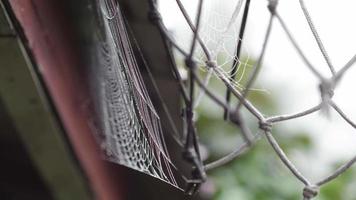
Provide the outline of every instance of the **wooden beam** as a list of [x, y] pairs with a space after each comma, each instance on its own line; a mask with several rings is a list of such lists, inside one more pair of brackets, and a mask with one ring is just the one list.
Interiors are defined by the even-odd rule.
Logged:
[[[5, 19], [4, 11], [0, 9], [0, 31], [2, 35], [0, 38], [0, 96], [12, 122], [35, 166], [55, 199], [60, 199], [64, 200], [71, 199], [91, 199], [91, 193], [85, 177], [69, 149], [63, 133], [45, 97], [37, 79], [30, 70], [31, 66], [26, 55], [23, 54], [21, 44], [16, 36], [15, 32]], [[6, 137], [7, 130], [0, 130], [0, 137]]]
[[[35, 65], [34, 70], [36, 75], [40, 75], [51, 98], [71, 144], [81, 166], [88, 178], [91, 188], [94, 192], [96, 199], [111, 200], [117, 200], [124, 199], [123, 195], [125, 190], [122, 181], [122, 176], [114, 166], [110, 165], [102, 160], [99, 148], [94, 138], [94, 131], [90, 123], [93, 114], [88, 107], [90, 104], [90, 97], [87, 85], [87, 81], [82, 73], [87, 67], [82, 61], [75, 42], [75, 37], [71, 25], [71, 20], [67, 15], [66, 5], [69, 1], [28, 0], [28, 1], [16, 0], [7, 1], [20, 25], [17, 30], [23, 33], [22, 41], [25, 45], [26, 52], [31, 54]], [[75, 199], [88, 199], [86, 198], [72, 198]], [[37, 115], [33, 113], [34, 119]]]

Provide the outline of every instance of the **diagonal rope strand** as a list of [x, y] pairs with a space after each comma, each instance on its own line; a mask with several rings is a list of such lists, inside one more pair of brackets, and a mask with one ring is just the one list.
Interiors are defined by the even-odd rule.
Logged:
[[299, 0], [300, 5], [304, 15], [312, 32], [315, 39], [324, 58], [327, 63], [332, 74], [333, 75], [337, 74], [336, 73], [336, 72], [331, 61], [327, 52], [316, 29], [308, 11], [305, 5], [304, 0]]

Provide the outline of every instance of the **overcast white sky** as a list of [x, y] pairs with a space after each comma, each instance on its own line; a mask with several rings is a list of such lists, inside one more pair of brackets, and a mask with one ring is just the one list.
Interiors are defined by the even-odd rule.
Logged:
[[[260, 77], [260, 83], [266, 83], [264, 88], [271, 92], [271, 95], [277, 95], [283, 113], [297, 112], [317, 104], [320, 98], [317, 88], [318, 82], [301, 60], [278, 23], [275, 21]], [[328, 171], [319, 170], [321, 165], [337, 158], [346, 159], [350, 158], [356, 154], [356, 132], [333, 111], [330, 120], [319, 114], [314, 114], [310, 116], [281, 124], [282, 127], [296, 126], [308, 131], [312, 138], [318, 141], [313, 155], [296, 155], [299, 159], [297, 165], [305, 172], [309, 172], [310, 177], [318, 177]], [[356, 52], [356, 28], [355, 24], [356, 14], [356, 1], [350, 0], [306, 0], [306, 5], [322, 40], [336, 69], [340, 69]], [[328, 68], [320, 52], [301, 10], [298, 0], [280, 0], [278, 10], [307, 56], [318, 70], [329, 76]], [[260, 51], [269, 15], [267, 8], [267, 0], [252, 0], [246, 35], [244, 53], [256, 58]], [[160, 7], [165, 23], [180, 44], [187, 46], [190, 41], [190, 32], [174, 0], [160, 0]], [[349, 70], [341, 83], [336, 89], [334, 99], [347, 115], [356, 121], [356, 66]], [[222, 25], [227, 22], [222, 19], [231, 15], [237, 1], [225, 0], [206, 0], [203, 18], [207, 20], [202, 27], [209, 27], [209, 21], [220, 18]], [[182, 0], [191, 15], [194, 16], [197, 0]], [[318, 159], [312, 157], [317, 155]], [[215, 24], [220, 22], [218, 19]], [[210, 35], [216, 38], [218, 36]]]

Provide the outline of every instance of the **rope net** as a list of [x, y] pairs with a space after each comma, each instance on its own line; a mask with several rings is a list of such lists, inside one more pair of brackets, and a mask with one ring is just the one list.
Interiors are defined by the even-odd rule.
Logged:
[[[188, 73], [187, 80], [178, 75], [177, 80], [181, 87], [185, 110], [186, 131], [185, 138], [180, 142], [184, 144], [184, 148], [190, 155], [187, 160], [197, 169], [192, 175], [193, 179], [204, 181], [205, 177], [205, 171], [217, 168], [235, 159], [255, 145], [257, 140], [264, 137], [273, 149], [281, 161], [291, 173], [298, 180], [305, 186], [302, 193], [304, 199], [308, 200], [317, 196], [320, 187], [333, 180], [343, 173], [355, 163], [356, 156], [351, 159], [332, 173], [318, 181], [313, 182], [302, 173], [298, 169], [281, 148], [272, 132], [274, 124], [303, 117], [312, 113], [319, 111], [327, 115], [333, 109], [349, 124], [356, 129], [355, 123], [343, 111], [332, 98], [339, 82], [356, 61], [356, 56], [352, 57], [340, 70], [336, 70], [320, 38], [303, 0], [298, 1], [306, 21], [330, 72], [330, 76], [323, 75], [309, 60], [294, 37], [278, 10], [278, 0], [268, 0], [267, 8], [270, 14], [259, 55], [247, 75], [247, 81], [243, 84], [235, 77], [237, 70], [246, 63], [241, 62], [241, 52], [245, 27], [247, 22], [249, 7], [251, 0], [241, 0], [236, 2], [232, 15], [228, 16], [223, 15], [219, 12], [215, 13], [213, 9], [217, 9], [222, 2], [216, 2], [211, 5], [204, 5], [204, 0], [197, 0], [196, 15], [191, 16], [181, 0], [175, 1], [182, 15], [192, 34], [191, 41], [187, 48], [179, 41], [175, 40], [167, 30], [161, 18], [156, 1], [151, 1], [150, 17], [160, 30], [167, 43], [181, 56], [185, 59], [185, 66]], [[292, 45], [310, 71], [319, 80], [320, 103], [308, 109], [295, 113], [283, 115], [267, 116], [247, 98], [261, 70], [267, 47], [268, 43], [273, 27], [278, 25], [281, 27]], [[225, 111], [224, 118], [235, 124], [242, 134], [245, 142], [228, 155], [210, 163], [203, 163], [199, 156], [199, 146], [195, 143], [197, 131], [194, 127], [196, 123], [194, 116], [196, 103], [199, 99], [197, 94], [203, 93]], [[246, 109], [258, 122], [258, 126], [260, 130], [257, 134], [253, 134], [249, 126], [244, 119], [242, 109]], [[209, 77], [214, 77], [227, 87], [225, 97], [209, 86]], [[221, 52], [227, 55], [222, 61], [218, 59]], [[230, 102], [231, 96], [237, 99], [236, 106]], [[211, 14], [204, 18], [206, 9]], [[210, 73], [199, 73], [199, 70], [206, 71]]]
[[[249, 60], [249, 53], [244, 47], [244, 35], [251, 0], [238, 0], [229, 14], [223, 14], [219, 10], [220, 0], [205, 6], [203, 0], [198, 0], [196, 15], [190, 17], [184, 4], [179, 0], [175, 1], [181, 13], [191, 32], [191, 37], [189, 45], [185, 46], [175, 40], [163, 23], [156, 0], [149, 0], [150, 6], [148, 17], [159, 30], [166, 43], [167, 51], [174, 64], [171, 67], [180, 89], [184, 111], [183, 113], [184, 133], [178, 133], [175, 127], [172, 136], [182, 148], [184, 158], [192, 167], [192, 172], [189, 178], [179, 175], [186, 182], [185, 186], [177, 184], [173, 171], [178, 171], [172, 163], [164, 140], [159, 117], [150, 99], [139, 71], [126, 29], [124, 19], [119, 7], [115, 0], [98, 0], [104, 35], [101, 39], [101, 47], [100, 62], [101, 70], [99, 75], [100, 89], [100, 110], [103, 127], [102, 147], [108, 160], [153, 176], [178, 188], [183, 188], [189, 194], [193, 194], [206, 179], [206, 171], [220, 167], [237, 158], [255, 145], [258, 140], [264, 137], [273, 149], [281, 161], [297, 179], [305, 186], [302, 193], [304, 200], [309, 200], [317, 196], [320, 187], [333, 180], [343, 173], [356, 162], [356, 156], [341, 166], [334, 172], [318, 181], [312, 182], [299, 171], [280, 146], [273, 133], [273, 126], [284, 121], [300, 118], [318, 111], [328, 114], [332, 108], [348, 123], [356, 129], [356, 125], [332, 99], [334, 92], [343, 76], [347, 73], [356, 60], [356, 56], [352, 57], [338, 72], [332, 63], [309, 14], [303, 0], [298, 1], [311, 31], [330, 72], [330, 78], [324, 75], [311, 63], [298, 44], [278, 10], [278, 0], [267, 0], [268, 4], [267, 8], [270, 14], [259, 54], [255, 63], [251, 64]], [[261, 70], [272, 28], [277, 25], [281, 27], [291, 43], [310, 71], [319, 81], [320, 102], [311, 108], [295, 113], [283, 115], [267, 116], [247, 98], [255, 83]], [[232, 122], [241, 132], [244, 142], [228, 155], [210, 163], [203, 163], [196, 126], [196, 109], [204, 95], [224, 110], [224, 119]], [[259, 131], [254, 135], [246, 120], [243, 109], [248, 111], [258, 122]], [[226, 89], [222, 95], [208, 86], [211, 78], [217, 79]], [[179, 65], [174, 56], [180, 56], [184, 58], [187, 77], [181, 75]], [[204, 11], [208, 10], [212, 14], [204, 18]], [[170, 119], [170, 113], [165, 109], [166, 115]], [[169, 124], [174, 127], [174, 121]]]

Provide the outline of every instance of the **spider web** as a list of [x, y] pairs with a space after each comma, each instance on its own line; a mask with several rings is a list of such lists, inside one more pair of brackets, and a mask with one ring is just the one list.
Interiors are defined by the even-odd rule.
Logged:
[[[220, 1], [206, 1], [202, 13], [201, 25], [198, 33], [203, 44], [205, 44], [211, 56], [211, 60], [215, 62], [220, 73], [217, 73], [207, 66], [206, 59], [207, 61], [206, 54], [200, 45], [197, 47], [197, 51], [193, 55], [198, 65], [201, 72], [200, 74], [204, 79], [203, 81], [205, 86], [209, 85], [211, 78], [219, 80], [219, 76], [229, 79], [230, 82], [236, 89], [241, 90], [245, 89], [244, 84], [244, 79], [253, 66], [249, 61], [250, 59], [250, 54], [247, 48], [242, 45], [242, 52], [240, 57], [236, 57], [236, 51], [238, 44], [243, 42], [243, 39], [239, 38], [239, 33], [241, 26], [240, 20], [241, 20], [244, 2], [246, 1], [240, 0], [235, 3], [233, 7], [229, 7], [226, 5], [230, 5], [229, 1], [224, 0]], [[197, 99], [194, 107], [198, 107], [205, 94], [204, 90], [201, 90], [197, 95]], [[264, 89], [250, 88], [249, 90], [267, 92]], [[232, 71], [232, 65], [236, 66], [236, 71]]]
[[118, 4], [113, 0], [98, 0], [99, 15], [102, 33], [100, 39], [100, 52], [97, 53], [99, 62], [96, 76], [99, 82], [100, 87], [96, 91], [99, 96], [99, 110], [102, 127], [100, 142], [105, 158], [110, 161], [136, 170], [152, 176], [179, 188], [174, 176], [173, 171], [174, 167], [169, 156], [163, 136], [159, 117], [151, 101], [140, 73], [128, 37], [123, 17]]
[[[235, 51], [237, 44], [240, 40], [237, 36], [238, 36], [239, 27], [238, 25], [237, 18], [240, 12], [240, 9], [242, 5], [242, 1], [237, 1], [238, 7], [233, 11], [227, 10], [227, 9], [224, 3], [213, 1], [209, 1], [204, 8], [203, 16], [207, 16], [202, 18], [199, 34], [202, 40], [207, 46], [211, 54], [213, 60], [217, 61], [219, 66], [222, 67], [232, 63], [235, 58]], [[205, 65], [205, 57], [204, 53], [200, 47], [196, 53], [198, 56], [198, 61], [200, 61], [202, 65]], [[223, 56], [225, 58], [219, 60], [219, 56]]]

